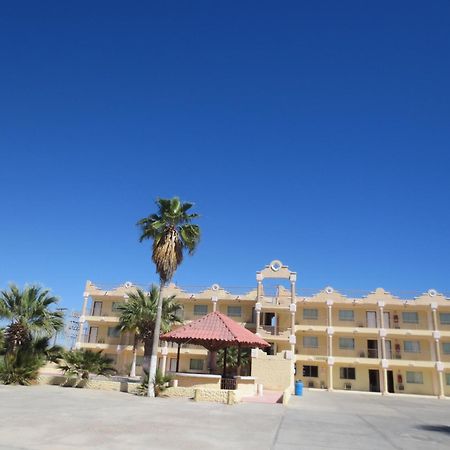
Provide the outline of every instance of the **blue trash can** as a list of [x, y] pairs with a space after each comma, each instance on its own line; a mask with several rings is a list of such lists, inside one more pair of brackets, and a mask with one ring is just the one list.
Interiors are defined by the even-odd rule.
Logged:
[[303, 392], [303, 382], [299, 380], [298, 379], [295, 383], [295, 395], [298, 396], [302, 396]]

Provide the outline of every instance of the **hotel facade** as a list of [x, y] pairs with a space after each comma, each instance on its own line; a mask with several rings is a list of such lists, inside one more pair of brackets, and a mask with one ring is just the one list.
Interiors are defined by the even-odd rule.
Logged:
[[[237, 295], [217, 285], [195, 292], [188, 292], [173, 284], [164, 289], [163, 296], [175, 295], [182, 308], [180, 319], [187, 323], [213, 311], [222, 312], [265, 339], [272, 346], [265, 352], [255, 349], [251, 351], [249, 374], [259, 383], [269, 390], [293, 389], [295, 380], [302, 380], [306, 387], [333, 390], [372, 391], [384, 394], [395, 393], [433, 395], [441, 398], [450, 397], [450, 299], [432, 289], [413, 298], [399, 298], [381, 288], [362, 296], [345, 295], [330, 287], [309, 295], [300, 295], [296, 288], [297, 274], [276, 259], [256, 274], [256, 287], [249, 292]], [[117, 327], [119, 320], [118, 304], [128, 301], [128, 294], [137, 287], [129, 282], [107, 290], [88, 281], [85, 288], [77, 347], [101, 351], [113, 359], [119, 374], [128, 375], [131, 366], [133, 351], [133, 336], [129, 333], [120, 333]], [[179, 373], [209, 374], [210, 359], [207, 350], [199, 346], [183, 344], [179, 350], [177, 345], [162, 343], [158, 352], [159, 365], [164, 372], [176, 372], [177, 351], [179, 351]], [[265, 284], [272, 284], [276, 279], [283, 283], [270, 296]], [[142, 368], [143, 345], [138, 350], [137, 368]]]

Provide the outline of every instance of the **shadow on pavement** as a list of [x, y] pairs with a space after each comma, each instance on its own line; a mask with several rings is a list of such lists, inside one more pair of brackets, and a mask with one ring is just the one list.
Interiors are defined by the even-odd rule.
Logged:
[[415, 427], [421, 430], [439, 432], [449, 434], [450, 434], [450, 426], [442, 425], [419, 425]]

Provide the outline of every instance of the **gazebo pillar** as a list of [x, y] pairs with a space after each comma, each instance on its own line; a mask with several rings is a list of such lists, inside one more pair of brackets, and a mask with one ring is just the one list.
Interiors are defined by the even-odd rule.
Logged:
[[223, 357], [223, 372], [222, 377], [225, 378], [226, 376], [226, 367], [227, 351], [227, 347], [224, 348]]
[[182, 344], [178, 343], [177, 355], [176, 366], [176, 371], [178, 374], [179, 370], [179, 366], [180, 352], [181, 345]]
[[237, 367], [237, 376], [240, 376], [241, 374], [241, 347], [239, 344], [238, 348], [238, 352]]

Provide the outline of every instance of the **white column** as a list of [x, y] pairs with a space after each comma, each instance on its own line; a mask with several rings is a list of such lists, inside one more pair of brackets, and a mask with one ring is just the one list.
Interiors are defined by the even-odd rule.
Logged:
[[162, 348], [162, 367], [161, 369], [162, 375], [165, 375], [166, 371], [167, 360], [168, 350], [168, 344], [166, 340], [164, 343], [164, 345]]
[[333, 383], [333, 372], [334, 358], [330, 357], [329, 356], [327, 361], [328, 365], [328, 371], [327, 390], [331, 392], [334, 388]]
[[327, 323], [328, 327], [331, 327], [332, 325], [332, 309], [333, 301], [334, 300], [330, 299], [326, 302], [328, 310], [327, 311]]
[[79, 328], [77, 341], [76, 346], [78, 349], [81, 345], [84, 322], [85, 322], [86, 311], [89, 298], [89, 295], [86, 291], [84, 294], [83, 306], [82, 309], [82, 313], [79, 320]]
[[210, 299], [212, 300], [213, 307], [213, 311], [214, 313], [217, 309], [218, 296], [214, 296]]
[[256, 316], [255, 321], [256, 319], [256, 333], [258, 334], [260, 330], [260, 320], [261, 308], [262, 286], [262, 275], [258, 272], [256, 276], [257, 282], [257, 295], [255, 307]]

